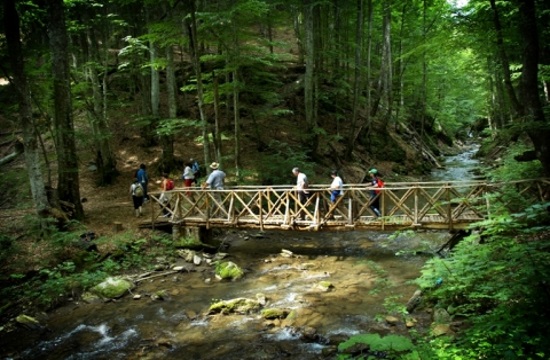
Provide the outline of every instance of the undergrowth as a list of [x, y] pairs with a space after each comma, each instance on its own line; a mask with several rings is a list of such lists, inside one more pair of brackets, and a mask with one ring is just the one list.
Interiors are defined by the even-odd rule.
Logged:
[[60, 231], [52, 227], [45, 230], [31, 227], [26, 240], [30, 244], [27, 251], [36, 252], [38, 256], [30, 263], [8, 263], [18, 258], [13, 256], [18, 253], [14, 239], [4, 235], [0, 237], [0, 245], [3, 250], [0, 257], [3, 267], [1, 277], [2, 287], [0, 291], [0, 316], [4, 318], [8, 311], [23, 307], [35, 307], [39, 309], [49, 309], [61, 304], [71, 298], [77, 298], [83, 291], [92, 287], [110, 276], [132, 271], [152, 270], [158, 258], [173, 253], [174, 246], [171, 237], [167, 234], [151, 233], [145, 236], [129, 231], [116, 234], [112, 236], [95, 238], [94, 234], [88, 233], [79, 223], [72, 223], [67, 231]]

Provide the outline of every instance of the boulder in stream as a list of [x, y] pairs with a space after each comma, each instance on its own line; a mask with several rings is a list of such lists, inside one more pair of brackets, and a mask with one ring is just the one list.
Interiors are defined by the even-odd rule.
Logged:
[[105, 299], [114, 299], [119, 298], [126, 294], [129, 291], [134, 288], [134, 284], [130, 281], [126, 279], [109, 277], [106, 280], [90, 289], [90, 292], [101, 297]]
[[289, 312], [290, 311], [286, 309], [274, 308], [267, 308], [269, 309], [262, 309], [261, 314], [265, 319], [269, 320], [278, 319], [284, 319], [288, 316]]
[[222, 279], [228, 279], [235, 280], [240, 278], [244, 275], [244, 271], [240, 267], [234, 263], [230, 261], [226, 261], [217, 264], [215, 270], [216, 276]]
[[242, 314], [249, 314], [255, 312], [259, 310], [261, 306], [257, 300], [246, 298], [235, 298], [235, 299], [219, 301], [211, 305], [209, 309], [208, 314], [222, 313], [223, 314], [235, 313]]

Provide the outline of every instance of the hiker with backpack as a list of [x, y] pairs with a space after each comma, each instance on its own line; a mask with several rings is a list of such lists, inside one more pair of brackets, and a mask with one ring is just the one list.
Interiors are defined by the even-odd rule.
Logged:
[[136, 172], [135, 176], [139, 182], [142, 186], [144, 191], [144, 197], [143, 195], [144, 202], [149, 200], [148, 191], [147, 193], [148, 183], [148, 177], [145, 164], [141, 163], [138, 170]]
[[171, 210], [170, 203], [171, 197], [172, 195], [170, 191], [174, 189], [174, 180], [170, 179], [168, 174], [164, 173], [162, 176], [161, 189], [162, 192], [159, 198], [161, 205], [160, 205], [162, 209], [163, 217], [171, 217], [170, 208]]
[[380, 206], [380, 188], [384, 187], [384, 182], [380, 178], [381, 175], [376, 168], [371, 168], [368, 172], [371, 178], [370, 181], [371, 187], [373, 188], [370, 192], [371, 198], [370, 209], [375, 213], [376, 217], [381, 217]]
[[190, 160], [190, 167], [193, 174], [193, 182], [198, 185], [199, 183], [199, 181], [198, 181], [201, 176], [201, 171], [200, 166], [197, 160], [196, 160], [192, 158]]
[[139, 182], [137, 178], [134, 178], [133, 182], [131, 185], [130, 190], [130, 194], [132, 197], [134, 207], [134, 211], [137, 218], [138, 217], [142, 215], [142, 208], [144, 197], [145, 192], [143, 187], [141, 183]]

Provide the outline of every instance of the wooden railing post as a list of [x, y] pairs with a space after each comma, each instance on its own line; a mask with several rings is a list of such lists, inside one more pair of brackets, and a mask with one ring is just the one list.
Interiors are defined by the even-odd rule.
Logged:
[[258, 194], [258, 203], [259, 211], [258, 211], [260, 230], [263, 231], [264, 229], [263, 223], [262, 202], [262, 195], [263, 191], [261, 189]]
[[349, 197], [348, 200], [348, 224], [349, 226], [353, 226], [354, 224], [353, 215], [354, 217], [353, 210], [353, 197]]
[[450, 184], [448, 182], [446, 185], [447, 200], [448, 204], [447, 208], [447, 212], [449, 227], [449, 231], [452, 231], [453, 229], [452, 209], [451, 198]]
[[414, 224], [415, 226], [419, 224], [419, 198], [418, 194], [419, 188], [417, 184], [415, 184], [414, 195]]

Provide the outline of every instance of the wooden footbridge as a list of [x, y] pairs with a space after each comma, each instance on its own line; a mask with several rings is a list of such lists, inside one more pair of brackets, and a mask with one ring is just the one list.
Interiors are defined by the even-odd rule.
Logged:
[[[490, 216], [492, 199], [499, 198], [506, 200], [514, 198], [525, 202], [525, 206], [544, 199], [545, 193], [550, 187], [550, 178], [502, 183], [492, 183], [484, 181], [440, 182], [387, 183], [375, 197], [371, 196], [373, 188], [365, 184], [345, 185], [344, 192], [333, 205], [330, 201], [330, 191], [327, 186], [313, 186], [307, 203], [300, 204], [296, 190], [288, 186], [242, 186], [219, 190], [203, 190], [199, 188], [177, 188], [167, 193], [170, 201], [162, 203], [160, 193], [150, 193], [151, 219], [147, 221], [147, 226], [176, 225], [188, 227], [230, 227], [234, 228], [307, 230], [312, 231], [353, 230], [393, 230], [409, 228], [418, 229], [461, 229]], [[381, 216], [377, 217], [371, 208], [374, 201], [379, 201]]]

